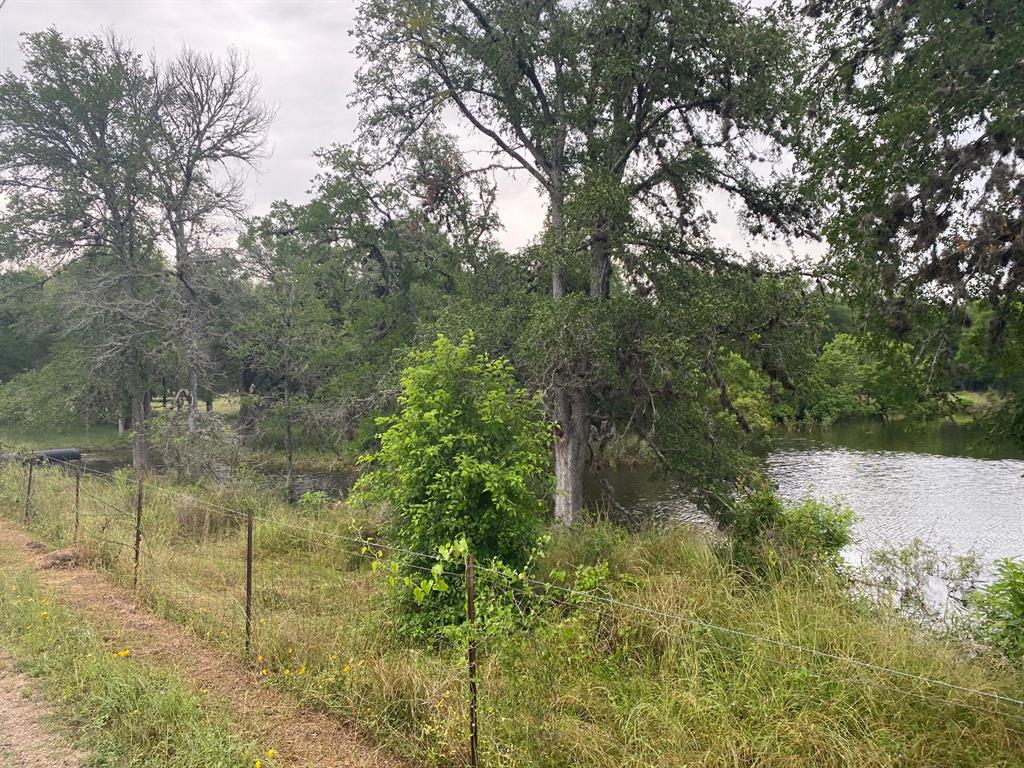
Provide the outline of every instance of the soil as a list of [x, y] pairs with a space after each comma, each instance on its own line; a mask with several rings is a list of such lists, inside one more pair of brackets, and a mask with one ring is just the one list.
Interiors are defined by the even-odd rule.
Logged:
[[52, 726], [53, 716], [36, 682], [16, 669], [12, 659], [0, 650], [0, 768], [79, 768], [83, 763], [82, 755], [70, 747]]
[[[0, 537], [17, 547], [19, 561], [34, 567], [40, 580], [63, 602], [81, 614], [95, 629], [117, 645], [130, 648], [133, 660], [172, 669], [191, 685], [197, 693], [223, 708], [243, 727], [242, 736], [266, 749], [272, 748], [277, 752], [276, 765], [327, 768], [388, 768], [405, 764], [372, 743], [352, 725], [303, 707], [295, 698], [261, 685], [254, 671], [247, 670], [225, 653], [207, 647], [186, 629], [152, 614], [137, 603], [131, 592], [108, 582], [98, 572], [82, 567], [62, 553], [52, 558], [25, 531], [5, 521], [0, 521]], [[13, 767], [72, 765], [78, 763], [13, 763]], [[0, 768], [7, 767], [0, 751]]]

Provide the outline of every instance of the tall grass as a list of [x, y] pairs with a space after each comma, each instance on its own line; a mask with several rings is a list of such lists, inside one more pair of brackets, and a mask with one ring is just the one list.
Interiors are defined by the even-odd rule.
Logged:
[[[255, 746], [243, 743], [236, 735], [238, 728], [219, 712], [210, 712], [204, 702], [173, 674], [133, 663], [130, 648], [113, 649], [106, 644], [72, 611], [58, 603], [27, 572], [9, 564], [0, 569], [3, 589], [0, 593], [0, 637], [19, 663], [42, 681], [57, 702], [75, 743], [88, 753], [89, 766], [172, 768], [235, 768], [254, 765], [260, 752]], [[263, 757], [261, 764], [270, 768], [272, 761]]]
[[[730, 562], [724, 547], [685, 529], [627, 534], [608, 525], [554, 534], [540, 577], [607, 561], [609, 602], [553, 605], [531, 619], [529, 629], [485, 638], [481, 647], [481, 746], [485, 765], [599, 768], [618, 766], [1010, 766], [1024, 763], [1024, 711], [971, 693], [844, 662], [847, 657], [968, 688], [1018, 697], [1024, 692], [1024, 676], [994, 655], [975, 654], [850, 597], [840, 578], [822, 569], [794, 567], [754, 582]], [[203, 490], [169, 486], [156, 479], [147, 501], [140, 593], [155, 610], [190, 626], [210, 642], [232, 650], [268, 684], [290, 690], [309, 704], [356, 722], [397, 751], [431, 765], [462, 764], [468, 751], [465, 654], [461, 646], [422, 647], [395, 632], [394, 603], [384, 577], [372, 571], [354, 539], [376, 536], [381, 520], [340, 505], [312, 517], [250, 489]], [[89, 497], [82, 503], [104, 540], [83, 536], [82, 549], [92, 562], [123, 583], [131, 576], [131, 514], [118, 515]], [[38, 472], [32, 529], [54, 544], [69, 543], [71, 480], [55, 472]], [[252, 508], [256, 514], [256, 641], [251, 658], [242, 653], [244, 528], [233, 511]], [[129, 510], [131, 487], [88, 478], [82, 488], [115, 508]], [[0, 472], [0, 511], [15, 519], [21, 515], [19, 472]], [[816, 647], [832, 656], [812, 655], [794, 646]]]

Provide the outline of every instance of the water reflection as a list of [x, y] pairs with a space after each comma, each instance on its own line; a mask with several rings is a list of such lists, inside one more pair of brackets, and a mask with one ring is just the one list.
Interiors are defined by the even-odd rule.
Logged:
[[854, 532], [867, 548], [885, 542], [904, 544], [917, 536], [961, 554], [974, 549], [987, 559], [1024, 555], [1024, 461], [1017, 459], [980, 459], [968, 457], [850, 448], [807, 440], [790, 442], [771, 453], [767, 459], [768, 472], [779, 485], [782, 496], [792, 500], [813, 497], [842, 500], [861, 517]]
[[[849, 555], [886, 543], [905, 544], [918, 537], [959, 554], [974, 549], [986, 560], [1024, 556], [1024, 459], [1018, 447], [989, 443], [981, 433], [949, 422], [908, 428], [898, 425], [860, 424], [779, 437], [766, 458], [767, 469], [785, 498], [795, 501], [810, 497], [842, 500], [861, 517], [854, 530], [859, 543]], [[644, 469], [620, 469], [604, 474], [615, 490], [617, 501], [635, 516], [697, 520], [701, 515], [686, 501], [679, 486]], [[589, 489], [592, 498], [599, 498], [599, 488], [593, 483]]]

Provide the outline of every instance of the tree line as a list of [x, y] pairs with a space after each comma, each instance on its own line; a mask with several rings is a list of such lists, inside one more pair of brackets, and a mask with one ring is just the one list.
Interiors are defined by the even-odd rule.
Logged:
[[[272, 116], [242, 55], [211, 56], [186, 49], [169, 62], [148, 60], [117, 36], [70, 37], [52, 29], [23, 38], [24, 72], [0, 80], [0, 181], [3, 185], [0, 362], [6, 411], [132, 421], [135, 465], [148, 464], [147, 428], [153, 397], [179, 402], [184, 430], [202, 430], [204, 399], [238, 393], [241, 431], [278, 434], [287, 454], [312, 435], [329, 445], [372, 443], [372, 416], [392, 409], [404, 354], [440, 335], [461, 339], [471, 330], [479, 349], [508, 358], [517, 379], [541, 396], [553, 425], [554, 518], [569, 524], [581, 515], [585, 467], [638, 440], [649, 459], [678, 477], [696, 503], [719, 513], [758, 470], [751, 446], [775, 420], [836, 413], [834, 376], [854, 373], [893, 408], [934, 401], [971, 378], [1002, 388], [1010, 427], [1020, 436], [1024, 266], [1021, 60], [1024, 11], [1014, 0], [785, 2], [758, 12], [732, 0], [589, 0], [583, 3], [452, 0], [363, 0], [356, 19], [358, 136], [320, 151], [308, 202], [276, 202], [265, 215], [245, 215], [243, 173], [260, 162]], [[496, 174], [510, 170], [530, 180], [547, 204], [543, 230], [527, 247], [510, 252], [497, 241]], [[714, 236], [714, 200], [728, 200], [748, 241], [798, 253], [808, 239], [824, 239], [827, 256], [813, 264], [730, 248]], [[448, 128], [457, 122], [492, 148], [485, 158], [465, 154]], [[835, 339], [837, 306], [854, 341]]]

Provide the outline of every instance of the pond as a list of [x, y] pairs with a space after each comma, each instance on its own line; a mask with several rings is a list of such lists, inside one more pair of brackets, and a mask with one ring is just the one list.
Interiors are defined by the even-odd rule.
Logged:
[[[973, 549], [985, 560], [1024, 556], [1024, 454], [1013, 446], [988, 443], [978, 431], [948, 421], [910, 427], [893, 424], [855, 424], [808, 432], [779, 434], [766, 458], [767, 470], [785, 498], [795, 501], [807, 498], [839, 499], [859, 515], [854, 534], [858, 542], [851, 555], [884, 543], [905, 544], [917, 537], [960, 555]], [[607, 476], [615, 490], [617, 500], [632, 513], [666, 518], [701, 519], [675, 484], [641, 469], [611, 471]]]

